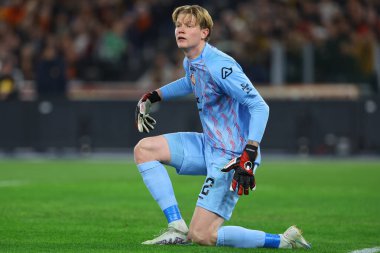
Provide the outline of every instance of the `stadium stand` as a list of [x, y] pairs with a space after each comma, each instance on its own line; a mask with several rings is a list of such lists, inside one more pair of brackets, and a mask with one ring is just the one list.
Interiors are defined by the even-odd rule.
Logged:
[[[58, 0], [54, 1], [30, 0], [3, 1], [0, 11], [0, 60], [11, 57], [16, 58], [15, 69], [21, 70], [25, 80], [35, 80], [38, 73], [37, 66], [43, 56], [44, 48], [48, 45], [55, 47], [65, 64], [65, 72], [69, 81], [76, 80], [87, 82], [96, 81], [111, 81], [126, 82], [134, 86], [145, 85], [157, 86], [181, 75], [182, 55], [174, 50], [173, 27], [170, 17], [173, 9], [185, 2], [157, 0], [143, 1], [104, 0], [90, 1]], [[249, 1], [213, 1], [195, 1], [207, 7], [215, 18], [215, 24], [211, 43], [234, 56], [241, 63], [249, 76], [256, 84], [321, 83], [352, 83], [363, 85], [373, 92], [378, 92], [378, 79], [376, 75], [377, 54], [380, 35], [380, 2], [368, 0], [339, 0], [305, 1], [298, 0], [278, 1], [253, 0]], [[282, 60], [276, 62], [274, 53], [286, 62], [280, 69], [280, 78], [272, 78]], [[156, 66], [164, 66], [160, 71]], [[164, 73], [163, 69], [171, 69]]]

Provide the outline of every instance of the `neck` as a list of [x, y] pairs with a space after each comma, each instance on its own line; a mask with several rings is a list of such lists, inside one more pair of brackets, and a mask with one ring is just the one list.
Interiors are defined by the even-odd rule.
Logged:
[[204, 42], [203, 40], [200, 44], [193, 48], [183, 49], [184, 53], [186, 57], [192, 60], [197, 58], [202, 52], [206, 44], [205, 40]]

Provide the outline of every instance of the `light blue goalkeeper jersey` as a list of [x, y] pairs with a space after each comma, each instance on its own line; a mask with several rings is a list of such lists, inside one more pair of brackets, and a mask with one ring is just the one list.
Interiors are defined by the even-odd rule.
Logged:
[[200, 56], [193, 60], [191, 60], [185, 57], [183, 65], [186, 72], [186, 76], [162, 87], [161, 89], [163, 100], [167, 100], [177, 97], [186, 95], [193, 93], [196, 99], [197, 106], [205, 137], [205, 144], [209, 145], [215, 149], [219, 149], [226, 153], [241, 154], [248, 140], [261, 142], [269, 115], [269, 108], [263, 99], [247, 77], [238, 63], [231, 57], [212, 46], [207, 43]]

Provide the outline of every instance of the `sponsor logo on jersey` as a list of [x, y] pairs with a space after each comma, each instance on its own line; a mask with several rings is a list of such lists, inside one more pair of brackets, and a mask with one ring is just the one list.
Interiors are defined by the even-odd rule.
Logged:
[[242, 90], [248, 94], [252, 91], [252, 89], [248, 83], [244, 83], [240, 84], [242, 89]]
[[223, 79], [225, 79], [233, 72], [232, 67], [228, 68], [227, 67], [223, 67], [221, 70], [221, 74]]

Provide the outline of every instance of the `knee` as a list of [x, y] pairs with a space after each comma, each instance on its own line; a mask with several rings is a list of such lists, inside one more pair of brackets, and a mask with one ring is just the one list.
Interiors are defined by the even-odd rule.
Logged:
[[150, 161], [150, 156], [152, 144], [153, 144], [151, 138], [143, 138], [138, 142], [134, 148], [134, 159], [137, 165], [138, 164], [139, 164]]
[[189, 233], [188, 234], [188, 239], [197, 244], [202, 245], [209, 246], [213, 246], [216, 244], [217, 236], [217, 232], [215, 231], [210, 231], [209, 229], [205, 228], [198, 228], [194, 229], [190, 229]]

